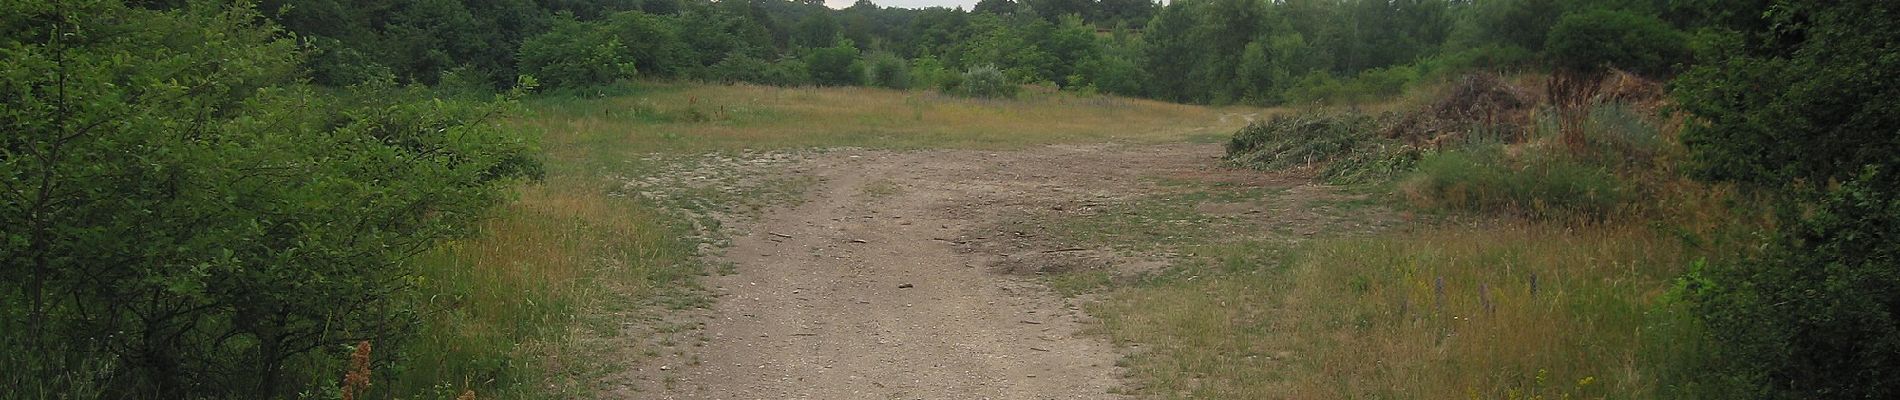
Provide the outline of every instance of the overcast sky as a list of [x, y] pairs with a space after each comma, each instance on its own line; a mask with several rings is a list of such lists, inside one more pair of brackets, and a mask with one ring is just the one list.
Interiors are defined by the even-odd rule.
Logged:
[[[953, 8], [960, 6], [967, 10], [974, 6], [978, 0], [870, 0], [875, 4], [885, 7], [920, 8], [925, 8], [939, 6]], [[841, 9], [854, 4], [856, 0], [827, 0], [826, 6], [836, 9]]]

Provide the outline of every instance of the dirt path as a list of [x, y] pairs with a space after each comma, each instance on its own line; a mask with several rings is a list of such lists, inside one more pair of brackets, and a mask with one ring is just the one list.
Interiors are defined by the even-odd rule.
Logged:
[[709, 278], [708, 285], [719, 298], [698, 334], [700, 344], [639, 367], [640, 374], [666, 385], [628, 394], [638, 398], [735, 399], [1104, 399], [1119, 387], [1116, 351], [1100, 339], [1077, 335], [1087, 315], [1031, 279], [996, 272], [1010, 257], [1065, 249], [1012, 249], [1010, 254], [972, 243], [1002, 240], [1022, 232], [994, 232], [995, 218], [1024, 208], [1137, 196], [1153, 188], [1153, 177], [1194, 173], [1214, 166], [1218, 145], [1096, 145], [1044, 147], [1020, 151], [835, 151], [823, 153], [792, 169], [818, 179], [802, 204], [772, 210], [757, 222], [738, 228], [724, 257], [734, 268], [732, 274]]

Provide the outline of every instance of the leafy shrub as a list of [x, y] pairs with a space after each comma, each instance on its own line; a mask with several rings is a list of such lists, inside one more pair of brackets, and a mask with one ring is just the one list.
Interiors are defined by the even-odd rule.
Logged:
[[1535, 53], [1521, 47], [1497, 44], [1489, 44], [1482, 46], [1468, 48], [1437, 55], [1420, 63], [1425, 69], [1435, 74], [1452, 74], [1477, 70], [1514, 69], [1533, 65], [1537, 58]]
[[1775, 398], [1895, 398], [1900, 391], [1900, 267], [1900, 154], [1900, 68], [1899, 2], [1869, 0], [1831, 2], [1777, 2], [1754, 30], [1716, 44], [1711, 60], [1677, 79], [1675, 92], [1683, 107], [1697, 116], [1683, 135], [1697, 173], [1704, 178], [1741, 183], [1779, 198], [1781, 209], [1767, 248], [1734, 261], [1711, 263], [1693, 286], [1700, 288], [1700, 309], [1717, 336], [1731, 342], [1730, 356], [1743, 360], [1732, 373]]
[[698, 65], [698, 53], [680, 38], [679, 20], [637, 11], [626, 11], [610, 15], [603, 23], [602, 28], [616, 37], [621, 46], [622, 58], [633, 63], [641, 73], [666, 77], [677, 76], [687, 71], [690, 67]]
[[954, 73], [947, 69], [941, 61], [932, 56], [924, 56], [911, 61], [910, 67], [911, 86], [919, 88], [940, 88]]
[[876, 53], [866, 59], [865, 83], [870, 86], [894, 89], [908, 89], [911, 84], [911, 77], [908, 64], [901, 58], [891, 53]]
[[807, 64], [812, 82], [819, 85], [832, 86], [845, 86], [859, 83], [862, 75], [863, 66], [859, 61], [859, 51], [850, 41], [846, 40], [830, 47], [812, 49], [808, 57]]
[[1314, 71], [1297, 81], [1282, 94], [1289, 102], [1304, 104], [1333, 104], [1370, 102], [1398, 95], [1408, 86], [1420, 79], [1421, 75], [1417, 66], [1407, 65], [1371, 69], [1363, 71], [1349, 79], [1341, 80], [1324, 71]]
[[515, 177], [539, 171], [527, 145], [489, 120], [507, 110], [507, 104], [430, 99], [426, 89], [365, 85], [338, 94], [298, 84], [298, 48], [248, 7], [196, 2], [182, 10], [154, 11], [107, 2], [29, 3], [8, 9], [25, 20], [76, 22], [58, 35], [71, 41], [0, 40], [0, 120], [9, 121], [0, 156], [0, 253], [0, 338], [9, 355], [0, 359], [0, 398], [53, 398], [87, 394], [100, 398], [282, 398], [311, 385], [310, 376], [333, 385], [335, 372], [302, 369], [341, 358], [341, 347], [364, 339], [396, 344], [415, 323], [419, 307], [403, 295], [416, 283], [408, 257], [446, 238], [464, 234], [486, 210], [506, 199], [501, 189]]
[[1536, 217], [1581, 217], [1599, 219], [1611, 216], [1625, 204], [1627, 188], [1618, 177], [1603, 168], [1582, 163], [1561, 154], [1536, 154], [1533, 150], [1518, 158], [1506, 156], [1502, 145], [1479, 145], [1460, 149], [1426, 154], [1418, 161], [1417, 170], [1404, 184], [1405, 193], [1420, 206], [1482, 212], [1513, 213]]
[[964, 79], [966, 74], [950, 72], [943, 75], [937, 85], [938, 89], [944, 93], [949, 94], [962, 94]]
[[1883, 172], [1870, 168], [1860, 177], [1816, 194], [1817, 203], [1782, 210], [1783, 225], [1761, 256], [1706, 269], [1687, 279], [1700, 311], [1720, 341], [1729, 346], [1742, 375], [1759, 384], [1766, 384], [1784, 398], [1892, 398], [1900, 393], [1900, 290], [1900, 224], [1900, 200], [1890, 188], [1882, 188]]
[[1598, 9], [1565, 15], [1548, 33], [1545, 51], [1555, 67], [1576, 71], [1596, 71], [1607, 67], [1621, 69], [1653, 76], [1668, 74], [1676, 63], [1684, 61], [1688, 54], [1687, 37], [1658, 18], [1624, 11]]
[[519, 50], [519, 69], [522, 74], [534, 77], [540, 83], [550, 88], [571, 88], [606, 84], [635, 75], [636, 67], [619, 38], [610, 31], [597, 26], [568, 19], [557, 19], [551, 31], [525, 39]]
[[1133, 61], [1126, 58], [1107, 54], [1099, 54], [1080, 61], [1075, 67], [1076, 77], [1070, 81], [1072, 85], [1092, 86], [1103, 92], [1125, 95], [1140, 95], [1142, 89], [1141, 72], [1139, 66]]
[[993, 66], [981, 66], [972, 68], [962, 74], [955, 92], [968, 96], [987, 98], [1010, 98], [1015, 96], [1020, 87], [1012, 83], [1004, 72]]
[[700, 71], [699, 78], [703, 80], [722, 83], [735, 83], [739, 82], [777, 86], [797, 86], [809, 83], [809, 73], [803, 61], [795, 58], [789, 58], [772, 62], [741, 53], [735, 53]]

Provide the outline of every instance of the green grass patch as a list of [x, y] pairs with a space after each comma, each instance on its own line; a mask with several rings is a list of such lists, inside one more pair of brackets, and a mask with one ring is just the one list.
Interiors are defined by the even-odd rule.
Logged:
[[1578, 217], [1602, 219], [1615, 215], [1630, 199], [1628, 185], [1608, 168], [1582, 162], [1560, 153], [1546, 152], [1523, 146], [1518, 157], [1506, 155], [1506, 146], [1488, 145], [1431, 153], [1421, 159], [1416, 172], [1402, 185], [1407, 197], [1420, 206], [1455, 210], [1522, 214], [1537, 217]]

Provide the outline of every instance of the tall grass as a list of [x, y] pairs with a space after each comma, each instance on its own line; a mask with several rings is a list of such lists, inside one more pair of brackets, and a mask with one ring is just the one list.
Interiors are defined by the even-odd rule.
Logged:
[[386, 388], [392, 397], [447, 398], [473, 388], [485, 398], [557, 398], [584, 392], [584, 387], [548, 386], [587, 372], [589, 361], [573, 359], [581, 350], [569, 338], [592, 310], [651, 294], [662, 285], [682, 284], [698, 270], [690, 263], [691, 249], [665, 222], [666, 218], [629, 201], [608, 197], [605, 190], [572, 178], [557, 178], [520, 188], [520, 198], [483, 226], [481, 235], [449, 243], [416, 260], [421, 272], [418, 282], [429, 310], [415, 339], [404, 347], [394, 383]]
[[1539, 217], [1582, 217], [1594, 219], [1607, 218], [1620, 211], [1628, 200], [1626, 183], [1605, 167], [1581, 162], [1561, 154], [1540, 153], [1536, 150], [1527, 150], [1519, 157], [1508, 157], [1503, 146], [1476, 146], [1427, 154], [1417, 163], [1417, 172], [1402, 185], [1407, 197], [1420, 206], [1472, 211], [1516, 213]]
[[1681, 244], [1638, 226], [1571, 227], [1529, 224], [1499, 226], [1481, 230], [1449, 228], [1408, 235], [1321, 243], [1302, 254], [1290, 273], [1289, 326], [1299, 342], [1314, 345], [1297, 364], [1314, 375], [1292, 387], [1301, 397], [1357, 397], [1594, 398], [1665, 397], [1679, 387], [1664, 379], [1691, 373], [1700, 354], [1711, 347], [1695, 319], [1667, 297], [1674, 280], [1691, 261]]
[[1476, 229], [1449, 227], [1355, 239], [1326, 240], [1296, 248], [1284, 264], [1273, 247], [1236, 247], [1208, 252], [1211, 256], [1180, 270], [1119, 292], [1090, 310], [1103, 318], [1105, 331], [1119, 342], [1143, 345], [1127, 363], [1145, 393], [1172, 398], [1664, 398], [1693, 395], [1697, 364], [1710, 346], [1696, 321], [1668, 297], [1674, 281], [1693, 255], [1679, 242], [1635, 224], [1577, 228], [1538, 223], [1515, 223]]

